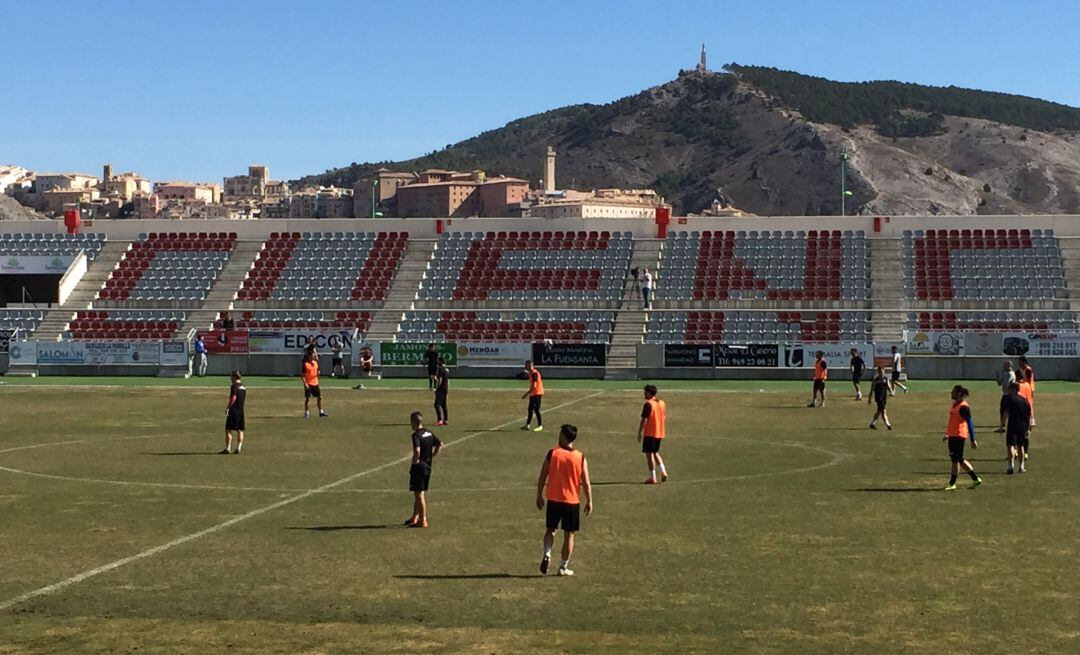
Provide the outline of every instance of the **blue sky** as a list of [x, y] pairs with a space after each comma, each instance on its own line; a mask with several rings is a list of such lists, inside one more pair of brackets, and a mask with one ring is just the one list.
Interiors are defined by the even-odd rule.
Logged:
[[672, 79], [680, 67], [692, 68], [705, 41], [713, 68], [728, 62], [773, 66], [845, 81], [889, 79], [1020, 93], [1080, 107], [1080, 4], [1069, 0], [1013, 2], [1003, 0], [801, 1], [774, 0], [535, 2], [460, 0], [451, 3], [313, 0], [139, 2], [128, 0], [28, 2], [0, 0], [0, 41], [5, 61], [0, 77], [4, 100], [0, 134], [0, 163], [17, 163], [36, 170], [99, 171], [104, 160], [155, 179], [215, 180], [244, 171], [249, 163], [269, 164], [272, 177], [288, 179], [353, 162], [401, 159], [419, 155], [529, 114], [574, 103], [610, 101]]

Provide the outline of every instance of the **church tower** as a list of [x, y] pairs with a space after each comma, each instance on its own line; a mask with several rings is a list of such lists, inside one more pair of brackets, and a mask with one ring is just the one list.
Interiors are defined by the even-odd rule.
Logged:
[[703, 43], [701, 48], [700, 61], [696, 67], [696, 71], [703, 74], [708, 72], [706, 54], [705, 44]]

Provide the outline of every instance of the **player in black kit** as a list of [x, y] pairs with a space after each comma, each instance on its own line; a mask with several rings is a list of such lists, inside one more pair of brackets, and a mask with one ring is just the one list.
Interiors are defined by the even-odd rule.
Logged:
[[232, 383], [230, 389], [225, 430], [225, 448], [218, 454], [230, 454], [231, 438], [231, 432], [235, 430], [237, 437], [237, 446], [233, 454], [240, 454], [244, 440], [246, 389], [239, 371], [234, 370], [231, 375]]
[[434, 426], [444, 426], [448, 425], [448, 411], [447, 407], [448, 387], [449, 372], [446, 363], [445, 358], [440, 357], [436, 374], [436, 381], [434, 405], [437, 420]]

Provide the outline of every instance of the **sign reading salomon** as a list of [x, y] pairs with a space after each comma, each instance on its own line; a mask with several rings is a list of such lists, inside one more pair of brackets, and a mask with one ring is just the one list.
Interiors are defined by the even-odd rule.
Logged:
[[606, 363], [606, 344], [586, 343], [573, 344], [544, 342], [532, 344], [533, 361], [538, 366], [604, 367]]

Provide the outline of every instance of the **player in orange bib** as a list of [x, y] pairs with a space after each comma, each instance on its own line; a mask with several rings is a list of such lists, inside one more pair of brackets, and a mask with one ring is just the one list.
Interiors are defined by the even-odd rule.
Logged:
[[649, 384], [644, 387], [645, 403], [643, 407], [637, 436], [638, 442], [642, 444], [642, 451], [645, 455], [650, 476], [643, 483], [648, 484], [657, 484], [657, 469], [659, 469], [661, 482], [667, 481], [668, 475], [664, 462], [659, 451], [666, 432], [666, 401], [656, 398], [658, 391], [656, 386]]
[[[813, 394], [811, 402], [806, 407], [824, 406], [826, 397], [826, 383], [828, 376], [828, 369], [823, 350], [816, 353], [816, 360], [814, 364], [813, 379]], [[817, 400], [820, 393], [820, 404], [818, 405]]]
[[304, 388], [305, 403], [304, 404], [304, 418], [309, 418], [309, 403], [311, 397], [315, 397], [320, 417], [326, 417], [330, 415], [323, 410], [321, 392], [319, 385], [319, 365], [317, 353], [313, 347], [306, 351], [302, 366], [301, 375]]
[[[529, 388], [522, 397], [529, 399], [527, 418], [527, 422], [521, 429], [526, 431], [531, 429], [536, 432], [543, 431], [541, 409], [541, 405], [544, 393], [543, 379], [538, 369], [534, 368], [532, 360], [525, 360], [525, 369], [529, 382]], [[532, 417], [535, 413], [537, 424], [536, 428], [531, 428]]]
[[[1026, 378], [1022, 367], [1021, 373], [1018, 377], [1017, 383], [1019, 388], [1019, 395], [1025, 399], [1029, 404], [1031, 417], [1030, 420], [1030, 427], [1036, 426], [1035, 418], [1034, 399], [1034, 384]], [[1028, 459], [1028, 453], [1030, 442], [1030, 429], [1027, 438], [1025, 438], [1022, 449], [1024, 462]]]
[[[1019, 358], [1019, 373], [1018, 378], [1027, 382], [1030, 388], [1031, 398], [1028, 398], [1032, 411], [1032, 420], [1031, 424], [1034, 428], [1036, 424], [1034, 414], [1033, 396], [1035, 391], [1035, 374], [1025, 355]], [[1023, 388], [1021, 392], [1023, 395]]]
[[944, 489], [948, 491], [956, 490], [956, 482], [959, 469], [963, 468], [972, 479], [971, 489], [978, 487], [982, 482], [971, 465], [964, 457], [964, 447], [969, 438], [973, 449], [977, 447], [972, 416], [970, 407], [966, 400], [969, 394], [968, 390], [960, 385], [955, 385], [951, 393], [952, 402], [945, 434], [942, 441], [947, 441], [951, 463], [951, 475], [949, 484]]
[[574, 536], [580, 525], [580, 506], [582, 492], [585, 499], [585, 515], [592, 514], [592, 491], [587, 461], [582, 452], [574, 448], [573, 444], [577, 436], [577, 427], [566, 424], [560, 428], [558, 447], [548, 451], [540, 471], [537, 488], [536, 507], [542, 511], [545, 506], [545, 495], [547, 501], [546, 526], [540, 572], [546, 575], [549, 570], [555, 532], [561, 525], [564, 535], [561, 565], [556, 573], [561, 576], [571, 576], [575, 573], [568, 567], [574, 546]]

